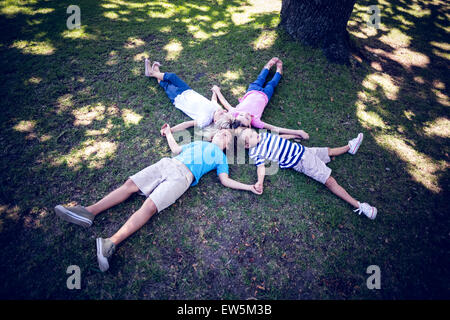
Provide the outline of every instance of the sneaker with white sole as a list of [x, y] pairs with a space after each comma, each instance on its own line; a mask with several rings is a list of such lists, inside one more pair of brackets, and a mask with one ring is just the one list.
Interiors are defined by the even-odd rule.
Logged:
[[97, 258], [99, 267], [102, 272], [106, 272], [109, 268], [109, 262], [108, 260], [112, 255], [115, 251], [115, 245], [111, 240], [107, 239], [97, 238], [96, 240], [97, 254]]
[[353, 155], [357, 152], [363, 140], [363, 133], [359, 133], [357, 137], [349, 141], [348, 144], [349, 148], [350, 148], [348, 152], [349, 153]]
[[377, 210], [375, 207], [371, 206], [367, 203], [359, 203], [358, 201], [359, 207], [359, 208], [354, 210], [354, 212], [357, 212], [360, 216], [362, 212], [363, 213], [370, 219], [375, 219], [377, 215]]
[[95, 216], [84, 207], [79, 205], [74, 207], [65, 207], [61, 205], [57, 205], [54, 209], [57, 215], [64, 220], [84, 227], [90, 227], [92, 224]]

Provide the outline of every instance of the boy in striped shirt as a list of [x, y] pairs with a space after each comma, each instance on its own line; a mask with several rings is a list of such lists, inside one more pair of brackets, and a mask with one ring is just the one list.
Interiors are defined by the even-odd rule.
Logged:
[[363, 140], [363, 134], [359, 133], [357, 137], [349, 141], [347, 146], [335, 148], [309, 148], [287, 140], [294, 137], [291, 135], [275, 135], [268, 133], [259, 133], [249, 128], [240, 132], [238, 136], [238, 142], [249, 150], [249, 157], [254, 160], [257, 170], [258, 181], [255, 187], [262, 193], [265, 174], [265, 168], [264, 164], [265, 160], [275, 161], [279, 164], [280, 168], [290, 168], [303, 173], [328, 187], [334, 194], [355, 207], [355, 212], [364, 213], [369, 219], [375, 219], [377, 212], [376, 208], [366, 203], [361, 203], [349, 195], [345, 189], [341, 187], [331, 175], [331, 169], [325, 165], [331, 161], [330, 157], [340, 155], [348, 152], [353, 155], [356, 153]]

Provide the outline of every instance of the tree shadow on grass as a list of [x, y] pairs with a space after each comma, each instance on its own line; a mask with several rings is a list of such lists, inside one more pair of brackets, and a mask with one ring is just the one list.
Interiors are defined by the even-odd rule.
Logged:
[[[405, 140], [414, 157], [426, 155], [425, 161], [442, 161], [440, 142], [418, 134], [423, 127], [445, 111], [431, 89], [423, 94], [407, 95], [410, 80], [419, 75], [428, 85], [437, 79], [447, 85], [443, 72], [434, 66], [443, 62], [434, 56], [424, 69], [413, 65], [404, 76], [404, 65], [387, 56], [380, 60], [383, 70], [399, 70], [395, 73], [383, 72], [380, 78], [366, 80], [374, 71], [365, 65], [353, 69], [328, 64], [319, 51], [292, 42], [276, 28], [278, 13], [269, 7], [253, 6], [250, 1], [126, 2], [81, 2], [82, 29], [67, 31], [65, 23], [68, 2], [48, 2], [17, 6], [14, 15], [0, 15], [1, 37], [2, 298], [148, 298], [148, 299], [246, 298], [274, 298], [274, 299], [372, 297], [372, 298], [403, 298], [412, 296], [413, 288], [422, 290], [413, 297], [443, 296], [443, 286], [438, 284], [445, 272], [441, 267], [444, 227], [434, 222], [445, 219], [439, 211], [444, 205], [444, 190], [431, 190], [414, 179], [411, 163], [379, 140], [379, 135]], [[190, 189], [177, 203], [155, 218], [120, 247], [107, 275], [96, 271], [94, 237], [112, 234], [143, 201], [136, 196], [99, 217], [92, 229], [81, 230], [54, 219], [53, 206], [59, 203], [88, 204], [99, 199], [124, 181], [128, 176], [169, 154], [165, 141], [159, 136], [159, 128], [165, 122], [172, 124], [188, 119], [172, 107], [155, 81], [143, 77], [143, 57], [163, 61], [163, 71], [173, 71], [181, 75], [197, 91], [209, 97], [211, 85], [219, 84], [233, 105], [270, 57], [279, 56], [285, 62], [283, 79], [264, 115], [264, 120], [287, 127], [298, 127], [298, 121], [312, 136], [308, 146], [344, 144], [360, 130], [366, 133], [364, 148], [355, 159], [338, 159], [331, 165], [342, 185], [348, 186], [350, 193], [377, 205], [381, 216], [373, 224], [349, 214], [347, 206], [323, 189], [323, 186], [288, 170], [266, 178], [266, 193], [262, 196], [223, 189], [212, 174], [205, 176], [198, 187]], [[380, 264], [385, 288], [381, 293], [369, 292], [365, 287], [365, 269], [370, 264]], [[65, 269], [75, 263], [82, 268], [82, 290], [74, 292], [65, 289]], [[231, 177], [250, 183], [255, 179], [254, 167], [231, 165]], [[446, 171], [428, 173], [432, 186], [445, 187]], [[393, 93], [384, 87], [383, 74], [395, 78], [398, 73], [407, 80], [395, 82]], [[407, 103], [412, 120], [404, 120], [399, 104]], [[430, 100], [433, 109], [423, 115], [423, 108]], [[423, 70], [433, 67], [437, 75], [435, 78]], [[432, 52], [410, 47], [431, 58]], [[374, 47], [389, 51], [378, 39]], [[419, 31], [411, 29], [412, 45]], [[403, 125], [400, 137], [393, 134]], [[363, 21], [355, 19], [360, 28]]]

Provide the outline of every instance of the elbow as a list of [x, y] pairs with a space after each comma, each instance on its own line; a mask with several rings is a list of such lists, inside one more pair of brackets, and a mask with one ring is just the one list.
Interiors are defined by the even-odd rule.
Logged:
[[180, 154], [182, 150], [182, 148], [180, 147], [173, 149], [172, 152], [175, 156]]
[[220, 181], [223, 186], [228, 187], [229, 183], [228, 185], [228, 180], [225, 178], [220, 178]]

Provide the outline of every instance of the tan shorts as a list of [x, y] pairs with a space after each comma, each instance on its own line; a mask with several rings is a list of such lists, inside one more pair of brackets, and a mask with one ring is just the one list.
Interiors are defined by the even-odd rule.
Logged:
[[305, 147], [304, 153], [298, 164], [292, 168], [295, 170], [301, 172], [310, 177], [323, 184], [324, 184], [330, 176], [332, 170], [325, 165], [331, 160], [328, 154], [328, 148], [309, 148]]
[[159, 212], [173, 204], [190, 186], [193, 181], [193, 175], [189, 169], [184, 164], [177, 160], [170, 158], [162, 158], [159, 162], [147, 167], [129, 178], [138, 186], [138, 187], [143, 195], [150, 198], [155, 204]]

